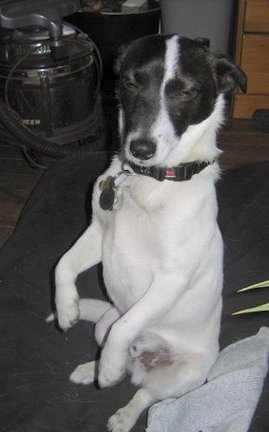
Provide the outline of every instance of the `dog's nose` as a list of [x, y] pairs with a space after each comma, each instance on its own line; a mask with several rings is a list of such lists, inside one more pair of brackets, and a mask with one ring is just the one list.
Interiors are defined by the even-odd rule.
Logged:
[[155, 154], [156, 150], [156, 146], [154, 142], [146, 140], [138, 139], [136, 140], [132, 140], [130, 144], [130, 150], [134, 157], [138, 158], [136, 159], [147, 160], [149, 159]]

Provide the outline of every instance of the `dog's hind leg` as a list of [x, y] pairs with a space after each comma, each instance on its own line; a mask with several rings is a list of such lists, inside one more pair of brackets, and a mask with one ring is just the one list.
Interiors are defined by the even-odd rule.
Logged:
[[[101, 318], [107, 310], [111, 308], [111, 304], [108, 302], [100, 300], [84, 298], [79, 300], [78, 304], [79, 308], [79, 320], [84, 320], [89, 321], [95, 323], [101, 319]], [[57, 319], [57, 312], [53, 312], [53, 313], [49, 315], [46, 319], [47, 322], [55, 321], [53, 320]]]
[[202, 385], [206, 380], [207, 375], [216, 358], [214, 355], [207, 353], [186, 353], [175, 356], [171, 355], [170, 364], [161, 356], [156, 353], [156, 358], [154, 362], [151, 356], [147, 356], [141, 357], [142, 363], [147, 372], [143, 377], [143, 386], [153, 395], [158, 399], [161, 400], [169, 398], [177, 398]]
[[[211, 364], [207, 355], [199, 353], [193, 353], [185, 354], [177, 358], [173, 357], [172, 353], [170, 359], [167, 357], [169, 353], [163, 347], [163, 352], [156, 352], [155, 358], [153, 352], [148, 351], [139, 354], [140, 360], [135, 359], [141, 362], [140, 367], [140, 384], [144, 387], [137, 391], [129, 403], [124, 407], [118, 410], [108, 421], [108, 430], [111, 432], [129, 432], [142, 412], [156, 402], [165, 399], [179, 397], [188, 392], [200, 386], [205, 382], [207, 374]], [[139, 370], [136, 370], [136, 374], [139, 375]], [[138, 375], [136, 380], [139, 381]]]
[[136, 422], [141, 413], [147, 408], [151, 405], [157, 401], [146, 389], [139, 389], [127, 405], [120, 409], [113, 415], [109, 418], [107, 427], [110, 432], [129, 432]]
[[[95, 338], [97, 342], [100, 346], [104, 343], [112, 325], [120, 316], [117, 310], [113, 307], [107, 302], [102, 301], [98, 300], [86, 299], [82, 299], [79, 303], [80, 310], [81, 314], [81, 319], [89, 320], [95, 322], [97, 321], [95, 328]], [[80, 384], [84, 384], [84, 385], [93, 383], [97, 378], [99, 365], [99, 361], [92, 361], [80, 365], [72, 372], [69, 378], [73, 383]], [[98, 317], [100, 318], [98, 321]]]
[[109, 302], [101, 300], [84, 298], [79, 300], [79, 309], [80, 313], [79, 318], [80, 320], [84, 320], [96, 323], [96, 322], [100, 320], [104, 313], [108, 311], [112, 306]]
[[120, 316], [119, 312], [117, 311], [115, 307], [110, 306], [110, 307], [102, 316], [100, 320], [96, 323], [95, 330], [95, 339], [99, 346], [103, 346], [104, 342], [105, 342], [111, 328], [111, 327], [114, 323]]
[[142, 412], [156, 402], [167, 398], [178, 397], [200, 386], [205, 382], [207, 373], [213, 361], [206, 354], [198, 353], [192, 353], [175, 356], [167, 351], [165, 347], [160, 348], [154, 353], [151, 346], [149, 351], [140, 352], [142, 345], [138, 347], [138, 343], [136, 342], [134, 361], [140, 363], [135, 371], [136, 379], [131, 381], [144, 387], [136, 392], [134, 396], [126, 406], [118, 410], [108, 421], [108, 430], [111, 432], [129, 432]]

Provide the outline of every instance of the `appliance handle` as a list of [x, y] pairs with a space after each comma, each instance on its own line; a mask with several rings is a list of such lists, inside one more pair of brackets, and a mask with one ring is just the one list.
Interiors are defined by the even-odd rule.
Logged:
[[14, 29], [32, 26], [40, 26], [48, 29], [52, 41], [56, 41], [59, 40], [62, 34], [62, 17], [75, 13], [79, 9], [80, 3], [78, 0], [64, 0], [60, 1], [50, 0], [24, 0], [15, 3], [7, 4], [0, 7], [0, 26], [7, 29]]
[[50, 36], [51, 40], [55, 41], [61, 38], [62, 32], [62, 21], [60, 17], [55, 17], [53, 18], [48, 16], [41, 13], [33, 13], [28, 15], [21, 15], [17, 17], [11, 17], [13, 18], [6, 17], [1, 16], [1, 26], [7, 29], [11, 29], [22, 28], [32, 26], [39, 26], [48, 29]]

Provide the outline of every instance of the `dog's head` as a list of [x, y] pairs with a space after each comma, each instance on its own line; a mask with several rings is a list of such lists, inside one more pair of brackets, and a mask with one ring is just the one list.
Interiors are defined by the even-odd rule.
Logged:
[[[211, 129], [215, 132], [222, 120], [223, 104], [223, 95], [238, 86], [245, 92], [246, 86], [246, 78], [243, 72], [223, 56], [214, 56], [197, 40], [193, 40], [175, 35], [154, 35], [134, 41], [119, 59], [119, 90], [120, 110], [119, 123], [125, 157], [129, 160], [143, 166], [160, 165], [173, 162], [175, 158], [170, 156], [177, 152], [177, 163], [194, 158], [190, 154], [197, 143]], [[198, 155], [197, 159], [203, 159], [202, 155]]]

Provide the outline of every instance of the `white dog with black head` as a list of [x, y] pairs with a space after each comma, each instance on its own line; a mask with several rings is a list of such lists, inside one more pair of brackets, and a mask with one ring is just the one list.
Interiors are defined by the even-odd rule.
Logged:
[[[222, 307], [223, 245], [217, 222], [217, 206], [215, 183], [219, 175], [218, 156], [220, 152], [216, 146], [216, 135], [224, 117], [224, 94], [238, 86], [245, 91], [246, 81], [244, 73], [225, 58], [212, 55], [200, 42], [175, 35], [156, 35], [140, 39], [131, 44], [120, 60], [119, 96], [120, 106], [119, 124], [122, 144], [122, 151], [114, 157], [109, 168], [97, 181], [94, 189], [92, 222], [87, 230], [61, 259], [56, 267], [56, 304], [59, 326], [66, 331], [80, 318], [96, 322], [95, 337], [102, 350], [100, 360], [79, 365], [69, 377], [75, 383], [90, 384], [97, 378], [100, 387], [113, 386], [129, 372], [132, 382], [140, 388], [129, 403], [114, 414], [108, 421], [108, 430], [114, 432], [127, 432], [132, 428], [141, 412], [155, 402], [166, 398], [179, 397], [204, 383], [208, 372], [218, 356], [220, 321]], [[101, 262], [103, 266], [103, 276], [110, 302], [91, 299], [79, 299], [75, 283], [78, 274]]]

